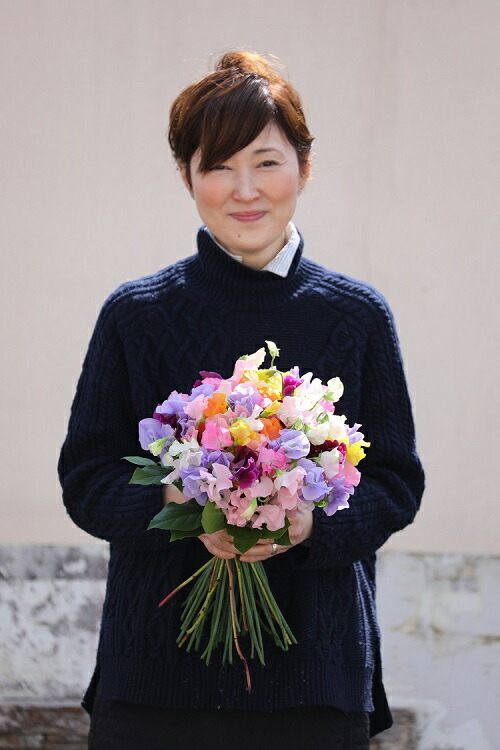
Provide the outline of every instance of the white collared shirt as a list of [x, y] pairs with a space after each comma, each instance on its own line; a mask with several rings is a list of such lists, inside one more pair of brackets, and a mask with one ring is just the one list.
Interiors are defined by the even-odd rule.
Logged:
[[[261, 270], [269, 271], [281, 277], [286, 277], [288, 273], [296, 251], [300, 241], [300, 237], [296, 228], [292, 222], [288, 223], [287, 228], [288, 240], [284, 246], [271, 261], [264, 266]], [[243, 257], [230, 252], [218, 242], [208, 227], [204, 226], [203, 228], [217, 245], [230, 257], [234, 260], [239, 262], [243, 262]]]

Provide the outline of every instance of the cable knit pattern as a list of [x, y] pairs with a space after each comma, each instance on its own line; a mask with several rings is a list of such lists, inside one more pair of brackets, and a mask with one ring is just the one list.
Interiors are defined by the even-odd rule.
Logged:
[[[151, 276], [123, 284], [104, 302], [84, 363], [59, 464], [65, 506], [73, 521], [88, 533], [110, 542], [110, 564], [95, 673], [82, 705], [90, 712], [97, 678], [101, 679], [101, 698], [174, 708], [238, 708], [264, 710], [300, 706], [335, 706], [345, 711], [373, 711], [374, 668], [379, 658], [379, 636], [375, 610], [375, 552], [391, 534], [412, 522], [423, 492], [423, 473], [415, 448], [413, 421], [393, 319], [384, 298], [368, 285], [333, 272], [303, 257], [303, 237], [285, 279], [266, 271], [256, 271], [229, 258], [203, 230], [199, 230], [197, 253]], [[359, 421], [372, 445], [361, 465], [362, 479], [349, 508], [331, 517], [315, 508], [311, 546], [299, 545], [264, 563], [274, 592], [299, 643], [284, 654], [266, 637], [266, 668], [252, 664], [253, 694], [247, 695], [240, 662], [222, 667], [218, 653], [207, 668], [197, 654], [178, 649], [175, 643], [183, 595], [178, 595], [159, 611], [157, 602], [210, 556], [200, 540], [190, 538], [170, 544], [168, 531], [147, 530], [148, 522], [162, 508], [162, 488], [130, 486], [131, 466], [121, 457], [140, 453], [137, 423], [173, 390], [188, 392], [202, 368], [228, 377], [237, 357], [260, 348], [266, 339], [274, 340], [280, 348], [279, 369], [295, 366], [324, 380], [337, 375], [344, 381], [345, 395], [336, 408], [352, 424]]]

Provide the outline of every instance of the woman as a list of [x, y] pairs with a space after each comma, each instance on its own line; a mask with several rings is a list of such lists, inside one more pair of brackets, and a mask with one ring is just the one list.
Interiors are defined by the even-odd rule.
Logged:
[[[198, 252], [152, 276], [122, 285], [103, 305], [84, 364], [59, 465], [65, 505], [75, 523], [90, 534], [110, 541], [110, 563], [95, 672], [82, 704], [92, 717], [89, 747], [94, 750], [210, 747], [234, 740], [242, 750], [262, 741], [274, 748], [304, 748], [321, 741], [328, 748], [368, 748], [368, 738], [391, 724], [381, 679], [379, 635], [375, 611], [375, 552], [390, 535], [413, 521], [423, 490], [423, 474], [415, 449], [412, 416], [392, 316], [382, 296], [367, 285], [331, 271], [303, 257], [304, 240], [291, 221], [298, 196], [309, 176], [311, 139], [296, 91], [260, 56], [246, 52], [225, 53], [215, 71], [181, 93], [172, 106], [169, 139], [184, 182], [195, 201], [204, 226], [198, 231]], [[173, 390], [188, 392], [202, 369], [228, 375], [239, 355], [258, 349], [267, 338], [278, 342], [281, 370], [294, 365], [325, 380], [338, 375], [345, 384], [345, 395], [338, 407], [351, 424], [359, 421], [371, 446], [350, 508], [330, 517], [319, 509], [304, 513], [291, 525], [291, 548], [262, 541], [240, 558], [246, 561], [263, 560], [275, 596], [299, 643], [284, 653], [270, 639], [265, 643], [266, 666], [252, 665], [252, 694], [247, 694], [240, 664], [222, 666], [219, 656], [207, 668], [197, 654], [176, 647], [181, 596], [159, 610], [158, 601], [214, 554], [228, 559], [237, 553], [225, 532], [169, 543], [169, 532], [147, 529], [149, 520], [172, 498], [171, 488], [129, 486], [130, 468], [120, 457], [137, 453], [137, 423]]]

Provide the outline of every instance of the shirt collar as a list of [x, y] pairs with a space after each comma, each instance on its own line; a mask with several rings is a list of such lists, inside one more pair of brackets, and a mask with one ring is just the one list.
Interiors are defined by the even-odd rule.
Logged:
[[[287, 229], [288, 240], [284, 246], [271, 261], [259, 270], [268, 271], [284, 278], [287, 276], [296, 251], [301, 239], [293, 222], [289, 222]], [[207, 226], [203, 226], [203, 230], [208, 233], [212, 239], [229, 257], [238, 262], [243, 263], [243, 257], [232, 253], [225, 249], [215, 238], [212, 232]]]

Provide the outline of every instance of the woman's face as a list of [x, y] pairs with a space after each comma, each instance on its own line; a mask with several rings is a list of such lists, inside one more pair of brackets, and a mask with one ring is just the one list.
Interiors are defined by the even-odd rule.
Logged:
[[[285, 244], [285, 230], [294, 213], [298, 192], [307, 178], [307, 174], [301, 174], [296, 151], [277, 126], [273, 124], [267, 126], [254, 141], [221, 164], [216, 166], [206, 173], [199, 173], [200, 152], [196, 150], [190, 163], [192, 194], [201, 218], [220, 244], [232, 253], [242, 256], [245, 264], [254, 268], [261, 268], [269, 262]], [[186, 173], [182, 170], [183, 179], [189, 189]]]

